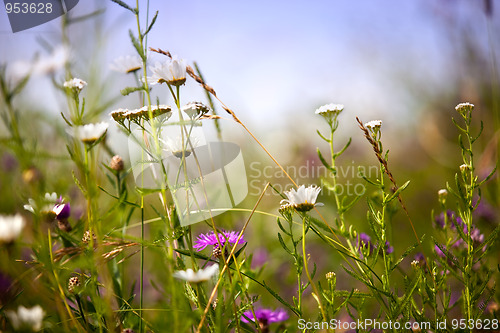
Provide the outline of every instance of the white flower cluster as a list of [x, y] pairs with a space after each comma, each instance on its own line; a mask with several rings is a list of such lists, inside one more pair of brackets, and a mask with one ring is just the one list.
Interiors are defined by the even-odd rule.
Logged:
[[77, 78], [74, 78], [70, 80], [65, 82], [64, 83], [64, 87], [72, 89], [74, 89], [79, 92], [80, 91], [87, 85], [87, 82]]
[[17, 215], [11, 216], [0, 215], [0, 243], [4, 243], [8, 244], [13, 242], [14, 240], [18, 238], [23, 228], [24, 228], [25, 222], [23, 218], [20, 214], [15, 214]]
[[95, 123], [78, 126], [73, 127], [72, 129], [68, 129], [67, 133], [78, 139], [85, 143], [92, 144], [103, 136], [106, 132], [109, 126], [109, 124], [105, 122], [98, 122], [100, 123]]
[[199, 269], [196, 273], [192, 269], [188, 269], [184, 271], [178, 271], [174, 272], [173, 277], [190, 282], [194, 283], [198, 283], [209, 280], [213, 276], [218, 272], [219, 268], [218, 263], [208, 267], [204, 269]]

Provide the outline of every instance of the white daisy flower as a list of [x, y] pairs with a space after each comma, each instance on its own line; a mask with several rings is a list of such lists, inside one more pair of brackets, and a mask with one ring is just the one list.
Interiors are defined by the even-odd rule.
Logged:
[[81, 140], [82, 142], [91, 144], [95, 142], [105, 134], [109, 126], [109, 124], [105, 122], [99, 122], [101, 123], [88, 124], [80, 126], [73, 127], [72, 130], [68, 130], [68, 133]]
[[115, 59], [113, 63], [110, 65], [110, 69], [119, 72], [127, 74], [128, 73], [132, 73], [142, 68], [143, 63], [140, 57], [127, 55], [128, 56], [120, 56], [119, 58]]
[[211, 109], [207, 106], [200, 102], [191, 102], [186, 104], [180, 109], [184, 112], [192, 119], [196, 118], [197, 116], [202, 115], [208, 113]]
[[192, 269], [188, 269], [184, 271], [178, 271], [174, 272], [173, 277], [190, 282], [197, 283], [209, 280], [210, 278], [218, 273], [219, 267], [217, 263], [213, 265], [208, 267], [204, 269], [199, 269], [196, 273]]
[[62, 202], [62, 198], [61, 198], [57, 195], [58, 194], [54, 192], [52, 193], [46, 193], [42, 202], [43, 206], [39, 208], [36, 201], [34, 199], [30, 198], [28, 200], [28, 204], [24, 205], [23, 208], [28, 211], [29, 211], [34, 214], [40, 213], [43, 214], [48, 214], [53, 213], [53, 209], [56, 204], [60, 204]]
[[65, 63], [68, 61], [70, 54], [69, 49], [64, 46], [57, 46], [49, 56], [39, 58], [34, 64], [33, 73], [41, 75], [51, 74], [64, 67]]
[[200, 145], [200, 141], [195, 135], [191, 135], [188, 141], [186, 137], [184, 140], [179, 136], [174, 140], [168, 138], [165, 140], [160, 139], [166, 146], [165, 150], [171, 152], [174, 156], [178, 158], [187, 157], [191, 155], [192, 150]]
[[32, 308], [27, 308], [21, 305], [18, 308], [17, 312], [13, 311], [5, 311], [10, 320], [13, 326], [16, 330], [29, 329], [33, 331], [38, 331], [42, 329], [43, 319], [45, 314], [44, 311], [40, 305], [37, 305]]
[[65, 82], [64, 82], [63, 86], [68, 88], [77, 90], [78, 92], [82, 90], [87, 84], [88, 83], [78, 78], [74, 78], [70, 80]]
[[322, 116], [327, 117], [331, 117], [338, 114], [343, 111], [344, 107], [344, 105], [340, 104], [335, 104], [331, 103], [322, 106], [317, 109], [316, 109], [315, 113]]
[[13, 215], [15, 216], [10, 216], [0, 215], [0, 243], [10, 243], [17, 239], [25, 225], [25, 222], [23, 218], [20, 214]]
[[380, 120], [373, 120], [364, 124], [365, 127], [369, 129], [379, 129], [381, 127], [382, 123], [382, 121]]
[[322, 203], [316, 203], [317, 196], [321, 190], [321, 188], [314, 185], [308, 186], [307, 188], [302, 184], [297, 190], [293, 189], [284, 192], [288, 199], [281, 200], [282, 205], [284, 203], [293, 207], [298, 211], [304, 212], [312, 209], [316, 206], [322, 206]]
[[158, 84], [165, 83], [176, 86], [179, 86], [185, 83], [186, 79], [186, 65], [184, 59], [178, 59], [177, 56], [173, 56], [171, 60], [165, 63], [161, 63], [157, 62], [154, 67], [150, 67], [151, 73], [152, 71], [152, 76], [147, 78], [148, 83], [152, 85]]

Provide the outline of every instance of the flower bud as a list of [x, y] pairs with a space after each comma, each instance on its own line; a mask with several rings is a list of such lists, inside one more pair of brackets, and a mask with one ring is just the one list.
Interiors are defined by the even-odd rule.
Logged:
[[118, 172], [122, 171], [124, 168], [124, 164], [123, 160], [120, 155], [117, 155], [113, 156], [110, 162], [110, 168]]

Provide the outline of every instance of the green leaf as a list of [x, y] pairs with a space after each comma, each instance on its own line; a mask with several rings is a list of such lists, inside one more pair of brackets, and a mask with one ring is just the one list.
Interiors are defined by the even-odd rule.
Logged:
[[336, 175], [337, 172], [336, 171], [324, 158], [319, 148], [317, 148], [317, 153], [319, 158], [323, 165], [335, 175]]
[[138, 10], [134, 8], [131, 7], [124, 2], [120, 0], [112, 0], [110, 1], [114, 2], [124, 8], [130, 11], [135, 15], [136, 14], [138, 14]]
[[[400, 263], [416, 248], [419, 246], [419, 243], [417, 242], [406, 249], [406, 250], [401, 256], [394, 264], [390, 269], [389, 272], [390, 273], [395, 270]], [[424, 238], [424, 236], [422, 236], [421, 241], [422, 242]]]
[[76, 176], [73, 170], [72, 172], [72, 176], [75, 183], [81, 191], [85, 197], [87, 195], [87, 191], [86, 190], [80, 182]]
[[147, 60], [146, 59], [144, 53], [144, 51], [141, 46], [138, 40], [134, 35], [132, 31], [133, 30], [129, 30], [129, 35], [132, 43], [137, 52], [143, 61]]
[[120, 93], [124, 96], [126, 96], [134, 92], [139, 91], [146, 91], [146, 90], [143, 85], [139, 87], [127, 87], [121, 90], [120, 89]]
[[406, 189], [410, 182], [410, 180], [407, 181], [407, 182], [400, 187], [388, 198], [383, 201], [386, 203], [386, 204], [390, 202], [400, 195], [401, 192]]
[[152, 194], [161, 192], [161, 189], [155, 189], [141, 188], [136, 186], [135, 189], [140, 195], [145, 196], [149, 194]]
[[284, 249], [285, 251], [291, 255], [292, 255], [292, 251], [288, 249], [288, 248], [285, 243], [280, 233], [278, 233], [278, 238], [281, 245]]
[[413, 280], [410, 284], [410, 285], [406, 290], [404, 295], [398, 305], [398, 306], [393, 313], [393, 317], [397, 317], [398, 315], [402, 313], [402, 310], [409, 302], [412, 299], [413, 293], [417, 287], [418, 283], [419, 282], [421, 277], [421, 273], [419, 273]]
[[325, 137], [321, 134], [319, 130], [316, 130], [317, 134], [325, 141], [329, 143], [331, 141]]
[[352, 141], [352, 138], [349, 138], [348, 142], [346, 144], [339, 152], [334, 154], [334, 158], [338, 157], [339, 156], [345, 152], [345, 151], [350, 145]]
[[151, 22], [148, 27], [144, 33], [144, 36], [146, 36], [150, 31], [155, 23], [157, 19], [158, 15], [159, 12], [157, 10]]
[[284, 300], [273, 290], [263, 281], [262, 286], [277, 300], [289, 309], [295, 314], [299, 317], [301, 317], [302, 314], [301, 313], [298, 309], [292, 306], [287, 302]]

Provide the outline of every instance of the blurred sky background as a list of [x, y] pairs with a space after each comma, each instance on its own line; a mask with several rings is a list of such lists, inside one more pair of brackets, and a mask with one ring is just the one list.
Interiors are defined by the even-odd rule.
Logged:
[[[331, 102], [344, 104], [348, 128], [355, 129], [354, 117], [359, 114], [365, 121], [374, 118], [391, 120], [388, 127], [416, 122], [422, 94], [431, 94], [438, 87], [450, 86], [454, 90], [454, 85], [465, 73], [460, 66], [464, 55], [463, 40], [471, 36], [485, 54], [491, 54], [491, 45], [498, 49], [498, 8], [493, 8], [493, 14], [488, 21], [485, 11], [486, 1], [444, 0], [270, 1], [154, 1], [150, 1], [150, 18], [159, 9], [158, 20], [148, 39], [148, 45], [170, 51], [191, 62], [195, 61], [199, 64], [208, 84], [215, 88], [220, 98], [247, 122], [261, 130], [278, 129], [284, 124], [309, 122], [316, 107]], [[133, 79], [108, 70], [109, 62], [121, 55], [135, 54], [128, 35], [129, 28], [136, 32], [135, 20], [131, 13], [110, 1], [82, 0], [70, 13], [74, 17], [105, 9], [99, 19], [71, 26], [70, 37], [75, 49], [75, 75], [87, 81], [89, 74], [85, 62], [98, 56], [102, 62], [99, 74], [114, 84], [111, 95], [115, 97], [119, 89], [134, 83]], [[35, 52], [45, 53], [38, 40], [42, 38], [56, 46], [60, 37], [60, 18], [27, 31], [12, 34], [5, 11], [0, 9], [0, 58], [2, 62], [33, 59]], [[62, 96], [42, 89], [48, 80], [36, 79], [30, 82], [32, 99], [58, 114], [66, 104], [57, 101]], [[185, 86], [192, 100], [205, 100], [203, 91], [193, 81]], [[128, 98], [125, 102], [117, 103], [115, 107], [137, 107], [137, 99]], [[161, 56], [155, 54], [152, 59], [162, 60]], [[167, 96], [166, 88], [159, 96]], [[143, 11], [147, 2], [141, 1]]]

